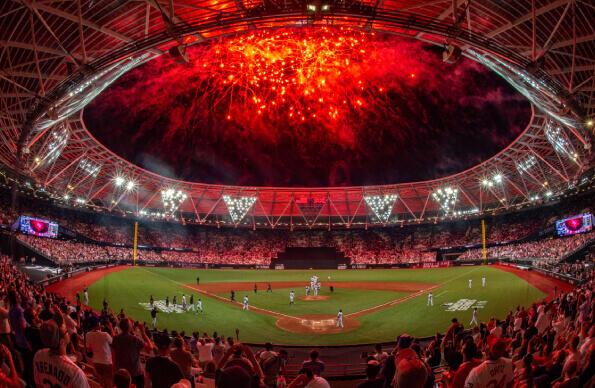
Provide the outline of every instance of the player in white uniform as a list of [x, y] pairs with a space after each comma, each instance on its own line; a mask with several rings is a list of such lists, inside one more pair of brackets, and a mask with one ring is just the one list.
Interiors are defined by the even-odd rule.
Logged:
[[317, 296], [318, 296], [319, 289], [320, 287], [320, 283], [315, 283], [314, 286], [314, 295]]
[[485, 275], [483, 276], [482, 277], [482, 287], [486, 287], [486, 279]]
[[289, 294], [289, 302], [290, 304], [294, 304], [295, 293], [292, 289]]
[[433, 296], [432, 292], [429, 292], [428, 295], [427, 306], [433, 306]]
[[469, 279], [468, 282], [468, 288], [471, 289], [472, 287], [472, 279]]
[[244, 295], [243, 304], [243, 310], [249, 310], [249, 302], [247, 294], [245, 297]]
[[183, 293], [182, 298], [182, 309], [185, 310], [186, 310], [187, 305], [185, 293], [184, 295]]
[[87, 305], [89, 304], [89, 300], [88, 289], [86, 286], [84, 289], [84, 304]]
[[337, 315], [336, 322], [336, 327], [344, 328], [343, 319], [343, 314], [342, 309], [340, 309]]
[[472, 315], [472, 319], [470, 323], [470, 326], [476, 325], [474, 326], [479, 326], [478, 317], [477, 318], [478, 313], [478, 309], [474, 307]]
[[[202, 302], [201, 298], [198, 298], [196, 302], [196, 309], [197, 313], [199, 310], [202, 314], [203, 311]], [[246, 296], [245, 300], [246, 298], [245, 303], [247, 303], [247, 298]]]

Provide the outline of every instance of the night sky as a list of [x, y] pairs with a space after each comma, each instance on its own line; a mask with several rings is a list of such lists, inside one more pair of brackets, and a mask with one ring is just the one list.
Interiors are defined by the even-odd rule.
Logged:
[[169, 177], [199, 182], [267, 186], [331, 186], [385, 184], [436, 178], [464, 170], [492, 156], [512, 142], [526, 126], [530, 118], [530, 104], [502, 79], [473, 61], [463, 60], [454, 65], [443, 64], [440, 49], [418, 42], [390, 36], [372, 36], [353, 31], [319, 30], [297, 30], [282, 32], [261, 32], [193, 47], [190, 51], [191, 64], [179, 64], [166, 55], [129, 72], [93, 101], [84, 111], [85, 124], [97, 139], [116, 153], [140, 166]]

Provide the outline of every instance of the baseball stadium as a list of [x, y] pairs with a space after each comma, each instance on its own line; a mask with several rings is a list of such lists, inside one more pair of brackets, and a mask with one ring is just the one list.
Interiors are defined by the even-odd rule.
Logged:
[[384, 0], [129, 0], [6, 0], [0, 6], [0, 387], [368, 388], [595, 387], [595, 167], [592, 146], [595, 133], [595, 6], [585, 0]]

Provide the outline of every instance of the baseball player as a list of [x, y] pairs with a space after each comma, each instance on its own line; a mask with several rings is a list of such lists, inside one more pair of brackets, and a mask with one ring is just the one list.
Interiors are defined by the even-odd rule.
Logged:
[[432, 292], [429, 292], [428, 295], [427, 306], [433, 306], [433, 296]]
[[305, 288], [306, 292], [306, 296], [309, 296], [310, 294], [310, 286], [306, 286]]
[[194, 297], [192, 293], [190, 296], [188, 308], [188, 311], [193, 310], [191, 311], [196, 311], [194, 304]]
[[313, 288], [314, 294], [314, 296], [318, 296], [319, 284], [317, 283], [315, 283]]
[[272, 288], [271, 283], [268, 283], [268, 284], [266, 292], [268, 293], [272, 293]]
[[337, 315], [336, 322], [336, 327], [344, 328], [343, 319], [343, 314], [342, 309], [339, 309], [339, 311]]
[[473, 308], [472, 319], [470, 323], [470, 326], [475, 325], [475, 326], [479, 326], [478, 318], [477, 317], [478, 313], [478, 309], [475, 306], [474, 310]]
[[[196, 302], [196, 309], [197, 313], [199, 310], [202, 314], [203, 310], [202, 306], [202, 302], [201, 298], [198, 298]], [[247, 296], [245, 299], [245, 304], [247, 304]]]
[[177, 297], [178, 296], [174, 295], [172, 301], [172, 303], [175, 309], [177, 306]]
[[468, 288], [471, 289], [472, 287], [472, 279], [469, 279], [468, 282]]
[[482, 277], [482, 287], [486, 287], [486, 278], [484, 274]]
[[289, 301], [290, 305], [294, 304], [295, 293], [292, 289], [289, 294]]
[[185, 310], [186, 310], [187, 305], [185, 293], [184, 295], [183, 293], [182, 298], [182, 309]]
[[170, 297], [166, 296], [165, 305], [166, 303], [166, 308], [168, 308], [170, 303], [169, 298]]
[[243, 299], [243, 310], [249, 310], [249, 302], [248, 297], [246, 294]]
[[153, 308], [151, 311], [152, 325], [153, 329], [156, 329], [157, 327], [157, 315], [158, 311], [156, 307], [153, 307]]
[[154, 299], [152, 295], [150, 295], [150, 306], [153, 307], [154, 303]]
[[88, 289], [86, 286], [84, 289], [84, 304], [87, 305], [88, 305], [89, 301]]

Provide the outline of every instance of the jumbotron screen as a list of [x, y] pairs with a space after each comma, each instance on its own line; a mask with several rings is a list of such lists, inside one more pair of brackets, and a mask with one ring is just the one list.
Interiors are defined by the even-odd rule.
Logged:
[[19, 230], [23, 233], [37, 236], [41, 237], [45, 237], [56, 238], [58, 235], [58, 224], [54, 222], [42, 219], [26, 216], [19, 216]]
[[572, 235], [580, 233], [586, 233], [591, 231], [593, 226], [593, 217], [591, 213], [584, 213], [579, 215], [556, 221], [556, 229], [559, 236], [565, 236]]

